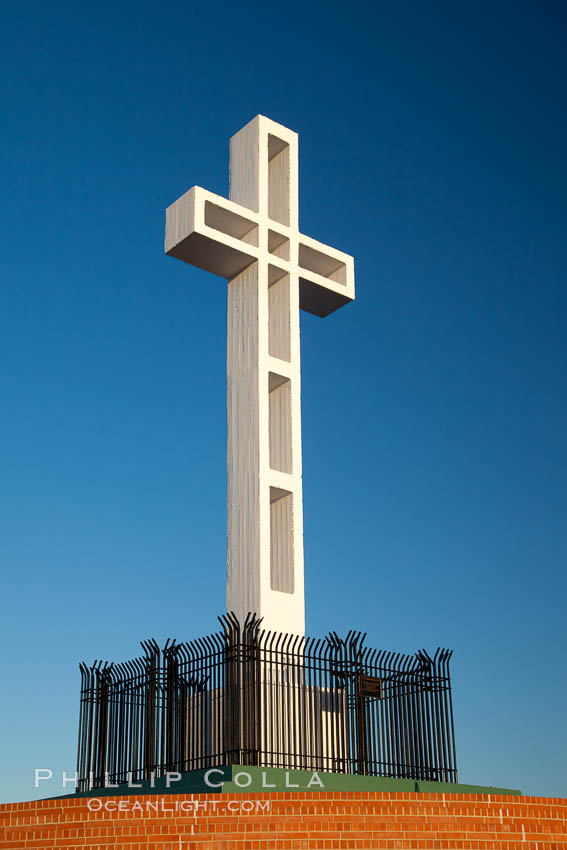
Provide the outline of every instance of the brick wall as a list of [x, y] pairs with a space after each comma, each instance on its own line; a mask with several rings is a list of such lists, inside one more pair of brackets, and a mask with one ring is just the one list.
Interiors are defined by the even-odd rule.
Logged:
[[0, 805], [0, 850], [38, 848], [38, 850], [118, 847], [125, 850], [279, 850], [363, 848], [391, 848], [395, 850], [454, 850], [561, 850], [567, 847], [567, 799], [485, 795], [365, 792], [276, 793], [140, 796], [50, 800]]

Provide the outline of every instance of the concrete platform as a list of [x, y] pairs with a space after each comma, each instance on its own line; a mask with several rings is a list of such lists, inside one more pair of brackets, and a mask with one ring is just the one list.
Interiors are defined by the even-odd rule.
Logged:
[[136, 783], [137, 788], [124, 785], [65, 795], [61, 798], [112, 796], [148, 794], [231, 794], [259, 792], [271, 793], [289, 791], [317, 792], [326, 791], [342, 792], [363, 791], [468, 794], [494, 794], [510, 796], [522, 795], [520, 790], [498, 787], [386, 778], [381, 777], [349, 775], [319, 771], [288, 770], [237, 765], [233, 765], [184, 773], [178, 781], [172, 777], [168, 788], [165, 778], [156, 779], [153, 785], [148, 781]]

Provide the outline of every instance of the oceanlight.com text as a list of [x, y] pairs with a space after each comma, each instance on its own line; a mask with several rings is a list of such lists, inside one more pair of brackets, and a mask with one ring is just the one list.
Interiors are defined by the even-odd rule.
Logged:
[[183, 800], [179, 801], [163, 797], [147, 800], [106, 798], [95, 797], [87, 799], [87, 806], [90, 812], [95, 813], [102, 812], [142, 815], [162, 814], [174, 816], [181, 814], [190, 814], [196, 817], [201, 816], [225, 814], [262, 814], [271, 812], [271, 800], [265, 800]]

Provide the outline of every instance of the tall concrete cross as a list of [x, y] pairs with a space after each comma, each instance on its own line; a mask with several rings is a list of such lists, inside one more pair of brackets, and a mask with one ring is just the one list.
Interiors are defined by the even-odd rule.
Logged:
[[354, 258], [301, 234], [298, 225], [298, 134], [259, 114], [232, 138], [230, 144], [230, 200], [194, 186], [166, 210], [165, 253], [228, 279], [227, 409], [228, 413], [228, 513], [227, 608], [243, 620], [249, 611], [263, 618], [263, 628], [303, 635], [305, 628], [300, 387], [300, 349], [299, 308], [323, 317], [354, 299]]

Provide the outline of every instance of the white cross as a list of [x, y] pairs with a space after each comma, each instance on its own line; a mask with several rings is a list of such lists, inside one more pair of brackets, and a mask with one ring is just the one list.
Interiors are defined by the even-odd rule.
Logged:
[[302, 635], [305, 631], [300, 386], [300, 353], [299, 308], [323, 317], [354, 299], [354, 258], [301, 234], [298, 225], [298, 137], [296, 133], [259, 114], [230, 140], [230, 201], [199, 187], [193, 187], [166, 210], [165, 253], [228, 279], [227, 409], [228, 413], [228, 508], [227, 611], [234, 611], [242, 622], [249, 611], [263, 618], [263, 628]]

